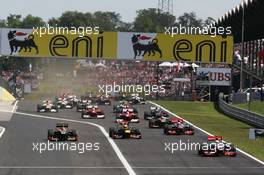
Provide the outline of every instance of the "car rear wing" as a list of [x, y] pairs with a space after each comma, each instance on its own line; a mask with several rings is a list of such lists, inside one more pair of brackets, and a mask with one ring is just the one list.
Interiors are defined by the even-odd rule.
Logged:
[[130, 122], [128, 121], [123, 120], [119, 120], [118, 119], [117, 124], [124, 125], [129, 125]]
[[61, 127], [68, 128], [68, 124], [66, 123], [58, 123], [57, 122], [56, 127]]
[[215, 141], [219, 140], [219, 141], [223, 140], [223, 136], [208, 136], [208, 141]]

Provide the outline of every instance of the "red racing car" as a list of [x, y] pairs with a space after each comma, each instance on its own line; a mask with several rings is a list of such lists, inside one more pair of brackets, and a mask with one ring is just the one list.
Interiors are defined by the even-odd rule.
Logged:
[[125, 121], [133, 123], [139, 123], [139, 119], [138, 114], [137, 112], [136, 114], [132, 108], [130, 109], [123, 109], [123, 110], [121, 113], [117, 113], [116, 116], [116, 120], [117, 124], [119, 122]]
[[99, 106], [87, 106], [87, 108], [82, 111], [82, 113], [81, 117], [84, 119], [103, 119], [105, 118], [105, 114], [104, 111], [99, 108], [97, 107]]

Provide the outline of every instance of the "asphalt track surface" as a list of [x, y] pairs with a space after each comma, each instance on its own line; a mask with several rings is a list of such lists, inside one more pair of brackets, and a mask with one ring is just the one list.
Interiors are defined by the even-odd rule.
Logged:
[[[68, 122], [71, 128], [77, 129], [80, 136], [79, 142], [88, 143], [99, 143], [100, 150], [96, 151], [87, 151], [82, 154], [73, 151], [48, 151], [41, 153], [33, 150], [33, 143], [40, 142], [46, 142], [47, 130], [54, 127], [57, 121], [44, 118], [37, 118], [33, 116], [18, 114], [14, 114], [10, 121], [0, 122], [0, 125], [5, 127], [6, 131], [0, 140], [0, 175], [62, 175], [85, 175], [89, 174], [94, 175], [99, 175], [103, 174], [112, 175], [124, 175], [128, 173], [107, 139], [97, 127], [82, 123]], [[264, 170], [264, 166], [240, 153], [235, 157], [199, 157], [196, 151], [176, 151], [172, 154], [169, 150], [165, 151], [165, 143], [179, 143], [181, 141], [187, 143], [200, 143], [206, 140], [207, 136], [196, 129], [194, 136], [164, 136], [161, 129], [148, 129], [148, 122], [143, 120], [143, 112], [149, 109], [150, 105], [137, 105], [141, 119], [140, 124], [132, 124], [141, 130], [143, 138], [139, 140], [128, 139], [126, 140], [114, 140], [122, 153], [136, 174], [141, 175], [164, 175], [168, 174], [173, 175], [263, 175]], [[49, 113], [40, 114], [36, 112], [36, 101], [21, 100], [18, 104], [17, 112], [69, 119], [80, 121], [87, 121], [102, 125], [108, 132], [108, 128], [115, 125], [114, 120], [114, 115], [112, 112], [112, 106], [103, 106], [102, 108], [106, 114], [106, 119], [97, 120], [95, 119], [81, 119], [80, 114], [75, 111], [75, 109], [69, 110], [62, 110], [58, 113], [53, 114]]]

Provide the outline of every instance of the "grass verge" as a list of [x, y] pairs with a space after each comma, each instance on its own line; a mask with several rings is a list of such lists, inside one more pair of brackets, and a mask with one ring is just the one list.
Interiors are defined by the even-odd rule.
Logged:
[[184, 118], [190, 122], [203, 129], [215, 135], [223, 136], [225, 140], [234, 143], [238, 147], [244, 151], [258, 158], [264, 162], [264, 138], [259, 139], [255, 140], [249, 140], [248, 137], [249, 130], [251, 126], [236, 120], [232, 119], [225, 115], [219, 112], [215, 108], [214, 103], [202, 102], [204, 103], [198, 102], [186, 102], [164, 101], [153, 101], [156, 103], [164, 107], [174, 113]]
[[[252, 103], [251, 101], [250, 110], [251, 111], [257, 113], [264, 116], [264, 102], [258, 101], [253, 101]], [[248, 103], [245, 103], [241, 104], [233, 105], [236, 106], [240, 108], [248, 110], [249, 108]]]
[[97, 92], [98, 90], [94, 88], [92, 88], [85, 84], [81, 85], [78, 84], [73, 81], [75, 80], [69, 81], [58, 81], [60, 80], [54, 81], [47, 81], [47, 80], [41, 82], [38, 90], [31, 92], [33, 93], [27, 94], [25, 95], [25, 99], [30, 100], [38, 100], [42, 99], [43, 100], [46, 98], [54, 99], [54, 97], [62, 95], [64, 93], [68, 92], [72, 92], [77, 95], [82, 95], [86, 93], [87, 92]]

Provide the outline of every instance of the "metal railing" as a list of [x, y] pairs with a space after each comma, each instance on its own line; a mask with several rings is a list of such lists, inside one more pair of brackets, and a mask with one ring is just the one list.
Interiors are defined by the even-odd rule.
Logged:
[[221, 98], [219, 98], [219, 107], [222, 111], [224, 113], [229, 116], [233, 118], [241, 121], [253, 126], [255, 126], [259, 128], [264, 128], [264, 116], [251, 112], [247, 110], [236, 107], [233, 106], [229, 104]]

